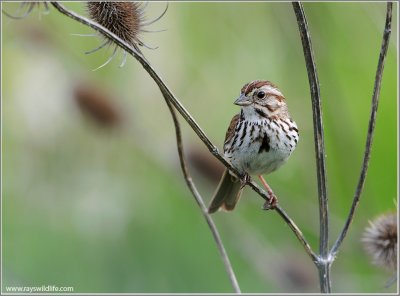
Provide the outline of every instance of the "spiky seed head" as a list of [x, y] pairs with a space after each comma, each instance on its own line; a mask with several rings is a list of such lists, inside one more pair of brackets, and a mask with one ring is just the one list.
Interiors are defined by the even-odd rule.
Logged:
[[132, 45], [141, 44], [138, 36], [143, 22], [143, 9], [141, 3], [135, 2], [92, 2], [87, 2], [87, 6], [90, 18], [109, 30], [126, 42]]
[[370, 221], [370, 225], [365, 229], [362, 240], [366, 250], [372, 258], [374, 264], [384, 267], [391, 270], [395, 270], [397, 266], [397, 217], [396, 213], [387, 213], [379, 216], [372, 221]]

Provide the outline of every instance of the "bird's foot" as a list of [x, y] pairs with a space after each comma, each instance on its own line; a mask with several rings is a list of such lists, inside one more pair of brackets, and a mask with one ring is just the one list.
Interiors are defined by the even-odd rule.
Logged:
[[246, 173], [243, 173], [240, 177], [240, 181], [241, 185], [240, 189], [243, 189], [246, 185], [247, 183], [251, 181], [251, 178], [249, 174], [245, 172]]
[[267, 193], [269, 193], [269, 200], [265, 201], [265, 202], [262, 208], [264, 210], [271, 210], [275, 209], [278, 203], [278, 200], [274, 193], [272, 191]]

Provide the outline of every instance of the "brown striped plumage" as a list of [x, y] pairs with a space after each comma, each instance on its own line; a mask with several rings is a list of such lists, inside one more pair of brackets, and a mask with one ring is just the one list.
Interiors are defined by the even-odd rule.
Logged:
[[[238, 171], [244, 179], [249, 175], [257, 175], [261, 178], [261, 174], [268, 174], [276, 170], [284, 164], [295, 148], [297, 144], [299, 136], [296, 124], [290, 117], [284, 96], [275, 85], [268, 81], [256, 80], [243, 86], [240, 97], [234, 102], [241, 107], [241, 112], [233, 117], [225, 137], [224, 150], [224, 154]], [[226, 170], [222, 178], [209, 208], [210, 214], [216, 211], [221, 207], [227, 210], [233, 210], [240, 196], [242, 187], [244, 181], [240, 182]], [[263, 184], [266, 186], [268, 193], [273, 194], [268, 185], [262, 178]]]

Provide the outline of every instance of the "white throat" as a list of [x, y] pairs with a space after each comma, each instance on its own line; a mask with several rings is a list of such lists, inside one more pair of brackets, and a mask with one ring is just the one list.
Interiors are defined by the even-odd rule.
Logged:
[[266, 117], [267, 116], [269, 116], [271, 115], [267, 113], [263, 110], [266, 108], [262, 108], [263, 109], [262, 110], [266, 116], [263, 116], [262, 115], [262, 114], [256, 112], [256, 108], [257, 108], [262, 109], [258, 107], [253, 106], [255, 105], [253, 104], [250, 105], [241, 107], [241, 111], [242, 113], [244, 118], [249, 121], [256, 122], [263, 121], [261, 120], [266, 120]]

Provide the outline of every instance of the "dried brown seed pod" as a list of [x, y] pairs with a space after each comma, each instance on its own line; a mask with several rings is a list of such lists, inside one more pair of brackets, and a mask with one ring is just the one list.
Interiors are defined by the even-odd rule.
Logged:
[[374, 264], [384, 267], [391, 270], [396, 270], [397, 266], [397, 217], [396, 213], [387, 213], [389, 214], [384, 214], [371, 221], [369, 227], [367, 227], [363, 235], [362, 241], [364, 244], [366, 251], [371, 255]]
[[[152, 49], [156, 49], [148, 46], [140, 39], [140, 34], [143, 32], [157, 32], [153, 31], [145, 30], [144, 27], [154, 23], [162, 17], [166, 12], [168, 8], [168, 4], [161, 15], [155, 19], [147, 22], [145, 21], [144, 12], [147, 5], [142, 2], [87, 2], [87, 6], [89, 17], [131, 45], [140, 53], [139, 45]], [[85, 53], [89, 54], [95, 52], [108, 45], [110, 45], [114, 42], [106, 36], [102, 36], [107, 40], [102, 44], [93, 50]], [[114, 57], [118, 47], [115, 46], [113, 53], [105, 63], [96, 69], [96, 70], [108, 64]], [[124, 50], [124, 57], [120, 67], [124, 65], [126, 61], [126, 53]]]
[[[36, 7], [40, 8], [42, 5], [44, 8], [44, 12], [41, 13], [46, 14], [48, 14], [49, 10], [48, 2], [44, 1], [23, 1], [25, 2], [21, 2], [20, 6], [17, 10], [17, 14], [15, 15], [10, 14], [3, 9], [2, 12], [7, 16], [10, 18], [15, 19], [22, 19], [30, 15], [31, 13], [34, 9]], [[25, 11], [21, 15], [17, 15], [22, 11]]]
[[136, 45], [139, 41], [138, 35], [142, 26], [144, 10], [143, 11], [141, 3], [133, 2], [88, 2], [87, 6], [90, 18], [103, 26], [131, 45]]
[[121, 121], [122, 116], [120, 110], [115, 105], [111, 96], [106, 94], [106, 92], [93, 85], [85, 83], [81, 83], [74, 88], [74, 98], [78, 106], [82, 112], [84, 114], [99, 125], [103, 127], [112, 127], [118, 125]]

